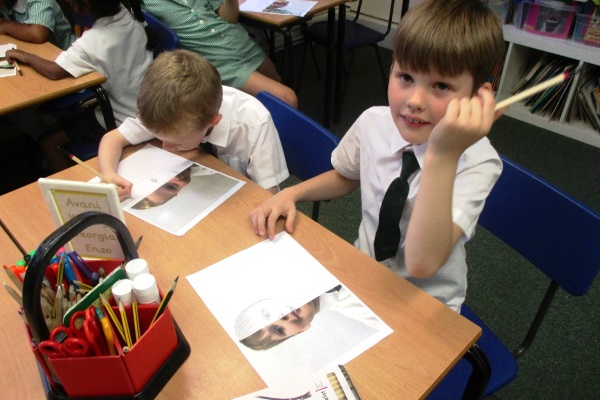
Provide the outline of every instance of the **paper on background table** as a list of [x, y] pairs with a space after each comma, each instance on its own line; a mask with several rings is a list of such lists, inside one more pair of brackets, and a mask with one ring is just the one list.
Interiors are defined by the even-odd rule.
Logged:
[[247, 12], [258, 12], [282, 15], [305, 16], [308, 11], [317, 3], [317, 1], [297, 0], [289, 0], [285, 6], [267, 10], [270, 5], [276, 3], [282, 3], [285, 1], [263, 0], [239, 0], [240, 7], [240, 11]]
[[295, 307], [302, 305], [323, 294], [340, 283], [331, 273], [286, 232], [282, 232], [272, 241], [266, 240], [187, 277], [191, 285], [258, 373], [269, 387], [287, 383], [311, 376], [323, 369], [345, 364], [390, 334], [392, 330], [355, 296], [354, 300], [362, 305], [361, 310], [378, 321], [378, 329], [374, 328], [331, 309], [317, 313], [308, 330], [270, 349], [259, 351], [250, 349], [237, 341], [235, 330], [235, 320], [238, 314], [248, 306], [262, 299], [283, 297], [303, 299]]
[[[177, 236], [181, 236], [231, 196], [246, 183], [222, 173], [200, 165], [177, 155], [148, 144], [120, 162], [117, 170], [118, 174], [133, 183], [132, 198], [126, 200], [121, 203], [123, 210]], [[181, 189], [177, 196], [161, 205], [143, 210], [137, 210], [132, 207], [166, 183], [172, 178], [188, 168], [192, 168], [191, 182]]]
[[15, 76], [16, 76], [16, 68], [13, 64], [9, 64], [6, 60], [2, 60], [1, 62], [0, 60], [0, 78], [4, 77]]
[[6, 51], [9, 50], [13, 49], [17, 49], [17, 45], [16, 44], [8, 43], [7, 44], [1, 45], [0, 46], [0, 58], [2, 58], [6, 57]]

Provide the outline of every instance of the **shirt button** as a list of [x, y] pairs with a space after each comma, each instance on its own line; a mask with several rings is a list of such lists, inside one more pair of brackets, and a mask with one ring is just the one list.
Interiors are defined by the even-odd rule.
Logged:
[[190, 12], [193, 13], [196, 11], [194, 9], [190, 9]]
[[204, 24], [204, 21], [202, 20], [201, 19], [199, 23], [201, 24]]
[[214, 33], [216, 31], [213, 29], [211, 29], [211, 33]]

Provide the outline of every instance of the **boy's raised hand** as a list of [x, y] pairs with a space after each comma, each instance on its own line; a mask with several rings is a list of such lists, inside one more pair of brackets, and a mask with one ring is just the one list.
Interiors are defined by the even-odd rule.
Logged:
[[492, 92], [488, 87], [483, 87], [478, 90], [477, 95], [470, 98], [455, 99], [450, 102], [447, 108], [445, 116], [436, 126], [432, 131], [429, 141], [428, 147], [437, 152], [451, 154], [455, 156], [459, 156], [469, 147], [488, 134], [494, 121], [503, 113], [501, 112], [494, 114], [495, 100]]
[[283, 190], [264, 202], [250, 213], [250, 219], [253, 227], [256, 234], [262, 237], [267, 233], [269, 239], [273, 239], [275, 235], [275, 225], [280, 216], [286, 217], [285, 228], [287, 232], [292, 233], [297, 210], [296, 211], [295, 199], [289, 188]]

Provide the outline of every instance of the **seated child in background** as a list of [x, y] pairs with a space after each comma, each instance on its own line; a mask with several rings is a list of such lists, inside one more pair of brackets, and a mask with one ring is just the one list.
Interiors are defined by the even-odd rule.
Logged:
[[0, 18], [0, 34], [6, 34], [23, 41], [34, 43], [44, 43], [48, 41], [52, 43], [63, 50], [66, 50], [77, 38], [69, 22], [63, 13], [62, 10], [55, 0], [0, 0], [0, 9], [6, 18]]
[[[92, 15], [96, 20], [93, 26], [88, 30], [54, 61], [45, 60], [35, 55], [18, 50], [7, 51], [8, 61], [15, 59], [29, 65], [50, 79], [61, 79], [69, 76], [78, 77], [97, 70], [108, 79], [103, 85], [108, 95], [117, 124], [122, 123], [126, 117], [134, 116], [136, 112], [136, 97], [144, 74], [152, 62], [153, 57], [151, 49], [155, 45], [149, 38], [142, 25], [143, 19], [139, 0], [129, 2], [135, 14], [135, 19], [119, 0], [73, 0], [74, 11], [83, 15]], [[61, 130], [51, 131], [40, 138], [41, 149], [51, 171], [55, 172], [71, 166], [71, 161], [56, 148], [68, 142], [81, 143], [98, 143], [106, 130], [100, 107], [89, 109], [73, 115], [68, 115], [61, 119]]]
[[[356, 246], [365, 252], [453, 309], [459, 311], [465, 298], [467, 283], [467, 268], [464, 244], [471, 238], [487, 197], [501, 173], [502, 162], [486, 136], [500, 113], [494, 114], [495, 101], [488, 78], [495, 64], [504, 51], [502, 28], [495, 14], [479, 0], [424, 0], [410, 9], [400, 21], [394, 40], [393, 64], [391, 69], [388, 92], [389, 107], [373, 107], [363, 113], [345, 135], [332, 155], [333, 170], [283, 190], [252, 211], [250, 217], [256, 233], [274, 238], [276, 221], [281, 216], [286, 217], [285, 230], [293, 232], [296, 201], [312, 201], [338, 198], [360, 186], [362, 215]], [[403, 155], [413, 150], [420, 167], [409, 180], [409, 192], [399, 224], [401, 236], [387, 255], [381, 256], [374, 243], [379, 223], [385, 220], [380, 211], [386, 190], [403, 168]]]
[[163, 142], [163, 149], [171, 151], [184, 151], [197, 148], [202, 142], [208, 142], [219, 159], [246, 176], [262, 187], [276, 193], [279, 184], [289, 176], [280, 140], [269, 112], [256, 98], [230, 87], [222, 86], [219, 74], [215, 67], [203, 57], [193, 52], [181, 49], [163, 53], [156, 58], [143, 80], [138, 97], [138, 118], [128, 118], [118, 129], [108, 132], [102, 139], [99, 150], [99, 164], [101, 172], [117, 186], [121, 200], [130, 195], [132, 184], [115, 173], [124, 147], [157, 138]]
[[239, 0], [144, 0], [144, 9], [162, 21], [177, 33], [182, 48], [196, 52], [210, 61], [218, 70], [224, 85], [238, 89], [255, 96], [261, 91], [267, 91], [296, 108], [299, 101], [294, 91], [283, 84], [274, 64], [258, 44], [251, 38], [246, 30], [239, 22]]

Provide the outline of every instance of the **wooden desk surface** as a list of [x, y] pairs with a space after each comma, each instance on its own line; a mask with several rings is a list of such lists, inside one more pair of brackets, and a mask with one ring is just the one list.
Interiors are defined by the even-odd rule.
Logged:
[[[9, 392], [9, 397], [14, 398], [41, 399], [45, 398], [38, 371], [35, 366], [36, 361], [27, 339], [25, 326], [18, 314], [19, 306], [3, 287], [0, 291], [0, 322], [3, 332], [0, 347], [0, 375], [5, 383], [3, 385]], [[24, 256], [0, 226], [0, 264], [9, 266], [13, 265]], [[5, 273], [1, 271], [2, 281], [15, 288]]]
[[[395, 332], [345, 366], [362, 399], [422, 399], [480, 335], [480, 329], [307, 217], [299, 214], [295, 232], [292, 236], [393, 329]], [[191, 355], [159, 395], [160, 399], [230, 399], [265, 387], [263, 382], [184, 277], [262, 241], [252, 232], [248, 216], [250, 210], [269, 197], [268, 192], [249, 182], [240, 190], [179, 239], [125, 212], [127, 225], [134, 239], [144, 236], [138, 253], [147, 260], [161, 288], [167, 287], [175, 276], [180, 275], [177, 291], [170, 304], [172, 313], [192, 349]], [[33, 249], [55, 229], [37, 182], [0, 197], [0, 219], [25, 249]], [[198, 150], [182, 154], [200, 163], [239, 178], [240, 175], [214, 158]], [[85, 181], [94, 177], [79, 165], [52, 177]], [[14, 361], [34, 366], [33, 356]], [[7, 390], [17, 389], [21, 385], [13, 384]], [[97, 159], [89, 163], [97, 168]]]
[[[239, 12], [242, 17], [250, 19], [278, 27], [282, 27], [297, 22], [301, 17], [286, 15], [275, 14], [256, 12]], [[316, 4], [311, 9], [303, 18], [306, 19], [311, 17], [316, 14], [348, 2], [350, 0], [318, 0]]]
[[[93, 72], [78, 78], [70, 77], [54, 81], [41, 75], [25, 64], [19, 63], [24, 75], [0, 78], [0, 115], [6, 114], [16, 110], [40, 103], [101, 84], [106, 80], [104, 76], [98, 72]], [[54, 60], [62, 50], [50, 43], [36, 44], [24, 42], [7, 35], [0, 35], [0, 44], [14, 43], [18, 49], [32, 53], [49, 60]]]

